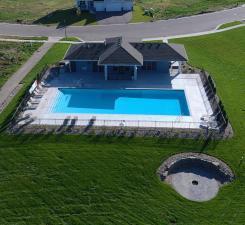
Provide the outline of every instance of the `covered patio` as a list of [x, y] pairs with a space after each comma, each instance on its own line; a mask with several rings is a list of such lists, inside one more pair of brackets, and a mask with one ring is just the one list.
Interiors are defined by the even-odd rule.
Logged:
[[146, 71], [139, 69], [137, 71], [137, 80], [132, 80], [133, 74], [130, 79], [128, 79], [130, 74], [127, 72], [121, 74], [112, 72], [112, 73], [108, 72], [108, 78], [106, 81], [104, 72], [94, 72], [90, 71], [82, 72], [62, 72], [59, 74], [49, 74], [48, 78], [45, 82], [47, 86], [54, 87], [67, 87], [90, 88], [115, 88], [113, 89], [120, 88], [171, 88], [172, 86], [171, 82], [178, 77], [171, 77], [168, 73], [164, 73], [156, 71]]
[[[69, 71], [72, 73], [76, 73], [80, 72], [81, 74], [100, 73], [105, 81], [118, 80], [123, 81], [127, 80], [132, 82], [141, 78], [141, 74], [151, 74], [151, 79], [155, 79], [154, 74], [163, 75], [170, 74], [173, 68], [177, 71], [176, 75], [181, 72], [180, 67], [181, 62], [186, 61], [187, 57], [184, 47], [180, 45], [161, 43], [130, 43], [120, 36], [119, 37], [106, 39], [104, 43], [87, 43], [72, 45], [66, 54], [64, 59], [69, 65]], [[156, 82], [159, 80], [157, 79], [152, 81], [152, 82]], [[95, 76], [91, 74], [91, 76]]]
[[120, 66], [112, 65], [105, 65], [104, 73], [105, 79], [106, 80], [137, 80], [137, 66], [133, 66], [127, 65], [123, 66], [119, 65]]
[[143, 55], [130, 44], [127, 42], [122, 38], [116, 40], [112, 39], [107, 41], [114, 43], [102, 53], [99, 58], [98, 63], [99, 66], [104, 66], [104, 68], [105, 80], [112, 79], [117, 79], [121, 76], [122, 80], [126, 79], [137, 80], [137, 74], [138, 66], [143, 66]]

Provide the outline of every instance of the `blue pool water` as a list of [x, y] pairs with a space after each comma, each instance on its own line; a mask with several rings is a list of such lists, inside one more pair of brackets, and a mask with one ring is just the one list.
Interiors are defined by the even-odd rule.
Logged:
[[178, 115], [186, 116], [190, 115], [186, 100], [185, 94], [183, 90], [134, 90], [121, 90], [87, 89], [73, 89], [61, 88], [55, 102], [52, 112], [57, 113], [70, 113], [93, 114], [129, 114], [152, 115], [171, 115], [180, 116]]

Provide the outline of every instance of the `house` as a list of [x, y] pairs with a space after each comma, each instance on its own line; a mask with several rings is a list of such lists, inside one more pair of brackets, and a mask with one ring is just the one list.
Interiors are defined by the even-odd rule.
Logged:
[[133, 0], [76, 0], [76, 7], [80, 9], [82, 11], [101, 12], [113, 12], [128, 11], [132, 11], [133, 9]]
[[64, 59], [69, 65], [70, 71], [86, 74], [93, 73], [99, 73], [103, 74], [105, 80], [137, 80], [137, 77], [142, 73], [146, 72], [150, 73], [169, 74], [172, 69], [179, 69], [178, 65], [179, 65], [183, 62], [187, 61], [187, 55], [184, 46], [177, 44], [157, 43], [129, 42], [124, 37], [118, 37], [114, 38], [109, 38], [101, 43], [90, 43], [72, 44], [65, 55]]

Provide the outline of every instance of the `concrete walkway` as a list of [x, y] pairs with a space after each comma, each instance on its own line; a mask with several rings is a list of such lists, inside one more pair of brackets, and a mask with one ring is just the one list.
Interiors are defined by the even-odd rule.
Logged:
[[44, 43], [30, 58], [24, 65], [22, 65], [20, 69], [12, 75], [9, 79], [0, 90], [0, 113], [1, 113], [12, 99], [15, 96], [22, 86], [21, 82], [25, 77], [34, 67], [47, 52], [52, 46], [53, 46], [54, 42], [60, 40], [57, 38], [51, 38], [50, 42]]

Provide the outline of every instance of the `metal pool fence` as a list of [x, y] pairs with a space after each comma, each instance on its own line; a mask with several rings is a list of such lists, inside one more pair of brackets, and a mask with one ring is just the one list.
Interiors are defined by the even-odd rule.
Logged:
[[72, 118], [60, 119], [40, 118], [36, 118], [38, 119], [34, 119], [29, 123], [33, 125], [43, 126], [47, 125], [56, 126], [73, 127], [77, 126], [90, 127], [117, 127], [121, 128], [125, 127], [140, 128], [170, 128], [191, 129], [196, 129], [200, 128], [200, 122], [177, 121], [158, 121], [136, 120], [103, 120], [94, 118], [88, 119], [82, 119]]
[[88, 119], [80, 119], [72, 117], [74, 118], [60, 119], [49, 119], [51, 118], [36, 119], [30, 118], [29, 120], [23, 121], [18, 126], [8, 130], [12, 133], [22, 132], [36, 134], [44, 133], [51, 134], [49, 133], [58, 134], [62, 133], [67, 134], [99, 135], [114, 136], [122, 136], [126, 137], [139, 136], [143, 137], [147, 136], [151, 137], [178, 138], [189, 138], [193, 139], [206, 138], [210, 137], [214, 139], [221, 139], [226, 138], [230, 136], [229, 134], [225, 136], [219, 132], [219, 129], [200, 129], [200, 122], [167, 121], [153, 121], [131, 120], [98, 120], [94, 118]]
[[[210, 75], [204, 71], [199, 69], [195, 69], [200, 75], [200, 79], [198, 82], [205, 105], [206, 109], [211, 106], [212, 111], [216, 118], [216, 126], [209, 126], [216, 128], [211, 129], [206, 126], [202, 127], [200, 122], [192, 122], [184, 121], [183, 122], [184, 118], [180, 116], [177, 120], [173, 121], [157, 121], [135, 120], [104, 120], [98, 119], [94, 117], [87, 119], [80, 119], [75, 116], [68, 116], [65, 118], [32, 118], [34, 117], [26, 118], [21, 118], [21, 115], [17, 120], [17, 114], [20, 114], [27, 101], [30, 94], [26, 92], [26, 95], [21, 102], [17, 108], [12, 119], [12, 125], [17, 124], [26, 127], [26, 125], [31, 125], [36, 126], [43, 129], [50, 129], [47, 127], [54, 127], [54, 129], [83, 130], [97, 129], [101, 131], [102, 130], [140, 130], [144, 132], [150, 130], [155, 132], [177, 134], [184, 132], [186, 134], [191, 135], [194, 133], [207, 133], [211, 130], [220, 135], [227, 127], [229, 123], [223, 106], [221, 102], [216, 94], [216, 87]], [[37, 77], [37, 80], [42, 80], [46, 75], [49, 68], [45, 66], [42, 71]], [[231, 129], [228, 136], [232, 136], [232, 129]], [[204, 128], [206, 129], [199, 129]]]
[[[188, 73], [197, 73], [200, 75], [201, 83], [201, 85], [198, 81], [198, 84], [200, 84], [200, 90], [203, 89], [211, 107], [213, 116], [215, 116], [220, 131], [225, 131], [225, 130], [228, 126], [230, 124], [223, 104], [216, 93], [216, 85], [210, 74], [203, 69], [195, 68], [193, 68], [187, 64], [185, 68], [187, 74]], [[206, 107], [207, 102], [204, 101]], [[231, 127], [230, 125], [228, 129], [232, 129]], [[229, 132], [233, 133], [233, 131], [232, 130]], [[190, 68], [188, 69], [186, 69], [186, 68]]]

